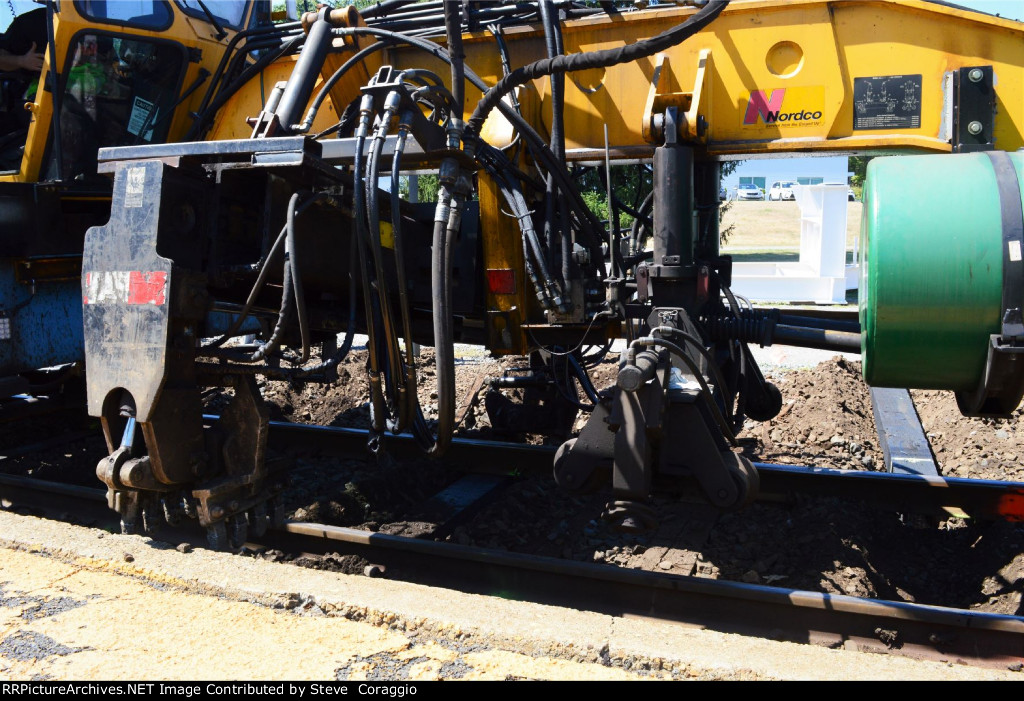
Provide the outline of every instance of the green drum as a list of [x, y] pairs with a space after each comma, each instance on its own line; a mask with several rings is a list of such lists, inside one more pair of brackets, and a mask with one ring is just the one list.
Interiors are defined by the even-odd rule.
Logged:
[[1024, 153], [998, 152], [877, 158], [868, 165], [861, 234], [860, 314], [864, 376], [869, 385], [954, 390], [960, 393], [977, 393], [990, 375], [993, 348], [1001, 343], [991, 337], [1004, 333], [1004, 294], [1010, 293], [1006, 309], [1024, 306], [1020, 285], [1004, 288], [1004, 267], [1014, 280], [1024, 278], [1020, 244], [1024, 174]]

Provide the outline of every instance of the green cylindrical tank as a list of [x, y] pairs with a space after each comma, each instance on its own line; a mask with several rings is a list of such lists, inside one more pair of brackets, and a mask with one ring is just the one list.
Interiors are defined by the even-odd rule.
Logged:
[[[992, 159], [985, 153], [876, 158], [869, 164], [864, 192], [861, 243], [860, 313], [864, 378], [870, 385], [971, 391], [977, 388], [985, 371], [990, 335], [1001, 331], [1003, 268], [1003, 223], [1000, 194]], [[1024, 190], [1024, 153], [1009, 154], [1017, 176], [1016, 188]]]

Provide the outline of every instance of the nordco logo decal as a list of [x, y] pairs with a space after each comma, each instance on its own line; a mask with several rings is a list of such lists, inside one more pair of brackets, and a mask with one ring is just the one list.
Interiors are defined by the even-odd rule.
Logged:
[[750, 93], [743, 122], [743, 126], [758, 126], [762, 124], [766, 126], [814, 126], [823, 124], [824, 90], [820, 85], [813, 87], [779, 88], [770, 91], [756, 90]]

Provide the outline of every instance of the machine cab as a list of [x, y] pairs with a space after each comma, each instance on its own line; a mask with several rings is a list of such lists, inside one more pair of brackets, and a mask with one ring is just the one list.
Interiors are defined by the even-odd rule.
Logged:
[[[24, 13], [14, 20], [8, 34], [22, 26], [34, 35], [21, 43], [34, 45], [47, 56], [40, 75], [7, 75], [4, 106], [10, 117], [3, 126], [9, 131], [0, 137], [0, 181], [24, 182], [89, 180], [96, 174], [96, 151], [103, 147], [157, 143], [179, 139], [191, 123], [187, 110], [204, 95], [200, 89], [216, 68], [232, 34], [256, 20], [252, 0], [212, 0], [201, 5], [197, 0], [142, 0], [131, 2], [77, 0], [58, 4], [59, 12], [45, 7]], [[50, 90], [55, 77], [59, 90]], [[51, 55], [49, 29], [53, 32]], [[48, 24], [46, 12], [53, 12]]]
[[[270, 2], [263, 0], [65, 0], [40, 8], [26, 0], [7, 4], [0, 11], [0, 26], [10, 25], [0, 43], [9, 55], [20, 55], [32, 49], [46, 55], [38, 72], [19, 70], [0, 74], [0, 305], [0, 380], [40, 368], [74, 363], [82, 359], [80, 269], [86, 229], [105, 223], [110, 215], [111, 180], [96, 171], [99, 148], [180, 141], [194, 124], [194, 113], [202, 111], [236, 72], [247, 65], [252, 49], [246, 41], [234, 40], [236, 33], [270, 22]], [[0, 381], [0, 398], [8, 395]]]

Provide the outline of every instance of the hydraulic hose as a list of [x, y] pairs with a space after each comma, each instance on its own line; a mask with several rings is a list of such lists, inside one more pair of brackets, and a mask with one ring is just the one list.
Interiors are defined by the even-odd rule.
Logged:
[[451, 300], [451, 248], [461, 223], [462, 195], [451, 193], [447, 184], [442, 183], [439, 189], [433, 234], [431, 258], [431, 281], [433, 293], [432, 305], [438, 404], [437, 412], [438, 420], [436, 437], [432, 435], [421, 412], [417, 411], [414, 421], [414, 432], [421, 447], [430, 457], [439, 457], [445, 453], [450, 444], [454, 431], [455, 390], [454, 375], [454, 331], [452, 327], [453, 312]]
[[[578, 230], [583, 234], [590, 256], [590, 269], [599, 280], [604, 278], [600, 232], [604, 231], [601, 223], [585, 204], [579, 192], [574, 186], [564, 163], [555, 157], [546, 143], [529, 123], [510, 106], [503, 101], [499, 101], [497, 108], [527, 140], [535, 156], [547, 171], [554, 174], [562, 192], [570, 197], [570, 205], [579, 224]], [[444, 49], [431, 41], [371, 27], [334, 28], [334, 33], [339, 36], [354, 35], [369, 35], [387, 38], [416, 47], [449, 64], [452, 60]], [[469, 68], [465, 67], [466, 79], [482, 92], [488, 90], [487, 84]]]
[[257, 349], [250, 358], [250, 362], [258, 362], [275, 352], [278, 348], [290, 315], [291, 306], [294, 302], [299, 323], [302, 347], [301, 356], [296, 362], [300, 365], [308, 360], [310, 351], [310, 338], [307, 313], [296, 252], [295, 219], [300, 199], [307, 197], [307, 204], [328, 196], [322, 194], [310, 195], [306, 193], [296, 192], [290, 197], [287, 215], [281, 305], [275, 327], [269, 339]]
[[[369, 241], [374, 267], [374, 281], [377, 293], [377, 306], [384, 335], [383, 341], [385, 350], [387, 369], [385, 382], [392, 405], [399, 408], [399, 414], [404, 403], [401, 389], [403, 376], [397, 338], [394, 327], [383, 264], [383, 253], [380, 241], [379, 180], [379, 166], [383, 145], [399, 102], [399, 93], [391, 92], [386, 99], [383, 114], [374, 132], [366, 182]], [[397, 434], [403, 430], [404, 426], [400, 416], [394, 421], [389, 414], [387, 420], [388, 428]], [[393, 211], [392, 219], [396, 218]]]
[[[218, 347], [238, 333], [241, 326], [251, 313], [253, 307], [266, 282], [270, 270], [277, 257], [285, 246], [290, 225], [286, 223], [272, 245], [259, 269], [257, 278], [243, 307], [225, 333], [212, 342], [202, 348], [209, 349]], [[296, 206], [293, 205], [295, 195], [293, 195], [292, 201], [289, 206], [289, 216], [294, 212], [294, 216], [300, 215], [310, 206], [318, 201], [331, 198], [318, 194], [307, 199]], [[291, 221], [294, 222], [294, 218], [290, 216]]]
[[553, 74], [608, 67], [645, 58], [678, 45], [710, 24], [728, 5], [729, 0], [710, 0], [705, 7], [682, 23], [654, 37], [620, 47], [598, 51], [572, 54], [539, 60], [515, 70], [484, 93], [466, 126], [467, 132], [477, 135], [489, 113], [501, 103], [502, 97], [515, 88], [531, 80]]
[[294, 128], [296, 133], [306, 133], [310, 130], [318, 112], [329, 93], [340, 79], [353, 67], [363, 62], [366, 57], [391, 45], [391, 41], [384, 40], [373, 43], [362, 49], [352, 56], [325, 81], [313, 100], [302, 122]]
[[451, 71], [451, 90], [453, 101], [453, 110], [449, 118], [450, 123], [449, 148], [458, 148], [460, 144], [456, 141], [453, 146], [452, 139], [456, 137], [461, 138], [463, 123], [465, 103], [465, 57], [462, 41], [461, 14], [461, 3], [451, 2], [444, 2], [443, 7]]
[[305, 34], [300, 34], [283, 43], [278, 50], [263, 55], [254, 63], [241, 72], [237, 78], [226, 88], [218, 91], [207, 107], [199, 112], [183, 141], [195, 141], [206, 127], [207, 123], [236, 92], [254, 76], [258, 74], [279, 58], [290, 53], [304, 42]]
[[[374, 297], [371, 287], [370, 274], [367, 262], [368, 257], [367, 244], [369, 236], [366, 214], [366, 204], [364, 174], [365, 162], [365, 141], [373, 113], [373, 96], [368, 94], [363, 96], [360, 108], [360, 120], [357, 128], [353, 172], [353, 217], [355, 226], [366, 319], [370, 394], [371, 434], [381, 434], [385, 427], [384, 418], [385, 410], [380, 383], [380, 370], [377, 354], [377, 339], [374, 321], [376, 309], [372, 301]], [[371, 443], [376, 439], [371, 436]]]
[[288, 203], [286, 230], [285, 257], [286, 272], [290, 272], [290, 274], [300, 331], [301, 349], [299, 364], [304, 364], [308, 360], [310, 352], [310, 338], [308, 317], [298, 263], [295, 229], [296, 208], [302, 194], [295, 192]]
[[722, 414], [712, 392], [699, 368], [680, 346], [665, 339], [656, 337], [645, 337], [637, 339], [630, 344], [629, 350], [635, 357], [636, 348], [646, 346], [661, 346], [668, 349], [671, 353], [681, 359], [695, 377], [701, 388], [701, 393], [723, 435], [731, 444], [736, 445], [736, 435]]
[[709, 370], [714, 376], [715, 380], [724, 396], [727, 387], [728, 387], [718, 365], [710, 353], [704, 346], [701, 340], [677, 328], [669, 326], [658, 326], [650, 330], [650, 335], [658, 334], [661, 335], [672, 335], [678, 337], [690, 345], [701, 354], [707, 363]]
[[573, 354], [566, 355], [566, 357], [571, 369], [579, 382], [581, 387], [591, 402], [595, 405], [600, 403], [600, 397], [597, 392], [585, 369], [579, 362]]
[[382, 15], [387, 16], [390, 12], [398, 10], [404, 6], [413, 4], [416, 0], [386, 0], [383, 2], [378, 2], [360, 12], [364, 20], [375, 19]]
[[401, 200], [399, 191], [400, 163], [406, 144], [413, 115], [409, 112], [403, 114], [399, 124], [396, 144], [392, 160], [391, 181], [391, 193], [392, 229], [396, 270], [398, 281], [400, 314], [406, 353], [404, 381], [405, 381], [405, 399], [401, 408], [399, 421], [404, 427], [413, 413], [413, 409], [418, 407], [416, 370], [411, 328], [410, 308], [405, 270], [404, 253], [400, 210]]
[[523, 243], [524, 266], [527, 275], [536, 292], [538, 300], [544, 309], [551, 310], [556, 306], [550, 287], [550, 277], [545, 277], [542, 273], [538, 276], [534, 263], [535, 253], [539, 248], [536, 243], [536, 233], [533, 226], [532, 216], [520, 190], [517, 194], [518, 184], [504, 177], [504, 173], [496, 172], [492, 175], [511, 212], [518, 221]]
[[[568, 297], [570, 286], [570, 268], [568, 264], [569, 246], [565, 245], [570, 237], [565, 229], [568, 219], [565, 201], [558, 197], [553, 175], [549, 174], [546, 183], [545, 212], [545, 231], [551, 267], [555, 266], [555, 251], [558, 250], [562, 258], [562, 286]], [[564, 161], [564, 74], [553, 74], [549, 77], [552, 100], [552, 117], [550, 139], [551, 149], [557, 158]], [[543, 25], [548, 58], [553, 58], [563, 53], [560, 25], [556, 14], [552, 14], [553, 8], [550, 3], [542, 2], [539, 5], [541, 20]]]
[[[263, 38], [267, 35], [280, 36], [283, 40], [285, 36], [293, 34], [295, 30], [301, 30], [301, 22], [296, 21], [265, 27], [259, 27], [238, 32], [230, 39], [214, 72], [209, 86], [196, 112], [201, 114], [208, 106], [217, 89], [224, 74], [225, 68], [237, 45], [243, 39], [248, 40], [249, 37], [258, 37]], [[249, 48], [247, 41], [246, 54]]]
[[653, 200], [654, 194], [652, 190], [645, 198], [638, 208], [631, 230], [630, 250], [631, 254], [635, 255], [639, 253], [641, 249], [639, 242], [644, 238], [644, 233], [652, 228], [648, 223], [650, 210], [653, 206]]
[[[502, 66], [503, 76], [511, 72], [511, 67], [508, 48], [503, 36], [501, 24], [492, 23], [487, 26], [488, 31], [490, 31], [494, 38], [498, 49]], [[517, 114], [521, 115], [521, 107], [514, 92], [509, 95], [509, 102]], [[510, 149], [519, 145], [522, 141], [522, 137], [517, 129], [512, 141], [507, 148]], [[511, 160], [518, 161], [518, 150], [517, 155]]]

